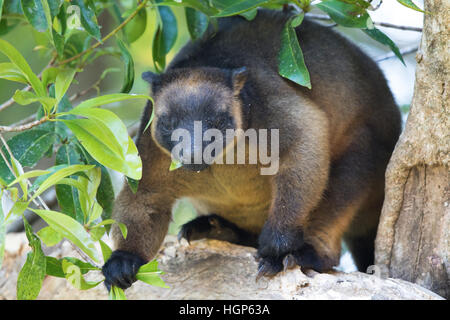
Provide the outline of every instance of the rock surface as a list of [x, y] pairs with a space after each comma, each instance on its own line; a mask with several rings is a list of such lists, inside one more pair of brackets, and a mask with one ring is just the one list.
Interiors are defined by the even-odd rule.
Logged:
[[[305, 274], [298, 267], [281, 274], [270, 280], [264, 278], [255, 283], [257, 264], [254, 258], [255, 250], [218, 241], [210, 240], [195, 241], [190, 246], [185, 243], [179, 243], [172, 237], [168, 236], [158, 256], [159, 266], [166, 273], [162, 276], [171, 289], [153, 287], [141, 282], [135, 283], [126, 293], [128, 299], [328, 299], [443, 299], [434, 293], [415, 284], [396, 279], [382, 279], [376, 276], [358, 272], [346, 273], [336, 272], [328, 274], [320, 274], [310, 271]], [[5, 258], [0, 274], [0, 299], [15, 299], [17, 275], [26, 258], [26, 254], [29, 250], [25, 234], [7, 234]], [[44, 281], [42, 289], [38, 299], [107, 299], [108, 295], [103, 285], [87, 291], [80, 291], [70, 286], [65, 279], [47, 277]], [[45, 254], [57, 257], [70, 256], [79, 257], [67, 241], [55, 247], [45, 249]], [[100, 273], [90, 275], [89, 280], [102, 278]]]

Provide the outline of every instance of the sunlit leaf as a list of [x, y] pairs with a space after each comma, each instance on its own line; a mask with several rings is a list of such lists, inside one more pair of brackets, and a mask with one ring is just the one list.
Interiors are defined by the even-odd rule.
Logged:
[[109, 293], [109, 299], [112, 300], [127, 300], [127, 299], [123, 290], [124, 289], [119, 288], [115, 286], [111, 286], [111, 289]]
[[65, 274], [65, 277], [71, 285], [80, 290], [87, 290], [93, 288], [102, 282], [104, 281], [97, 281], [99, 282], [87, 281], [85, 280], [82, 274], [80, 267], [72, 263], [66, 259], [63, 259], [61, 264], [63, 270]]
[[131, 43], [135, 41], [141, 37], [144, 32], [146, 28], [147, 22], [147, 11], [144, 9], [138, 11], [137, 15], [125, 26], [125, 33], [128, 40]]
[[46, 246], [50, 247], [55, 245], [59, 243], [63, 239], [62, 235], [57, 232], [50, 227], [47, 226], [38, 231], [37, 234], [41, 240]]
[[13, 47], [10, 43], [0, 38], [0, 51], [8, 57], [13, 64], [19, 69], [30, 84], [35, 92], [36, 92], [38, 96], [45, 96], [46, 94], [45, 90], [41, 82], [36, 75], [35, 75], [25, 59], [18, 50]]
[[108, 261], [108, 260], [112, 253], [112, 249], [104, 242], [101, 240], [99, 240], [99, 241], [101, 248], [104, 262]]
[[28, 84], [27, 80], [20, 70], [12, 63], [0, 63], [0, 78], [21, 83]]
[[59, 212], [48, 210], [44, 210], [30, 209], [42, 218], [53, 229], [72, 242], [76, 245], [91, 258], [96, 262], [99, 262], [100, 258], [96, 249], [94, 243], [82, 225], [72, 218], [66, 215]]
[[41, 243], [38, 237], [33, 234], [31, 227], [25, 218], [23, 218], [27, 238], [32, 249], [32, 252], [28, 253], [26, 261], [19, 274], [17, 280], [17, 300], [32, 300], [36, 299], [41, 289], [46, 272], [46, 259], [41, 247]]
[[166, 288], [170, 288], [164, 282], [161, 278], [160, 276], [162, 272], [157, 269], [157, 264], [156, 260], [154, 260], [140, 267], [139, 271], [136, 275], [136, 279], [144, 282], [151, 285]]
[[62, 99], [67, 90], [72, 82], [73, 79], [76, 72], [76, 70], [74, 69], [65, 69], [58, 72], [58, 73], [56, 77], [55, 86], [55, 97], [58, 102]]

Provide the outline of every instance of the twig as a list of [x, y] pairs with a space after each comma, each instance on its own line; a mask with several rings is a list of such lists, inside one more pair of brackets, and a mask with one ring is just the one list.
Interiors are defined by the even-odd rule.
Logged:
[[[407, 26], [397, 25], [389, 23], [383, 22], [373, 22], [374, 24], [375, 25], [383, 27], [391, 28], [408, 31], [422, 32], [422, 28], [418, 27]], [[328, 21], [332, 20], [328, 15], [318, 14], [307, 13], [306, 16], [316, 20], [321, 20]]]
[[43, 123], [49, 120], [49, 118], [48, 117], [44, 117], [39, 120], [38, 120], [21, 125], [13, 126], [0, 126], [0, 133], [7, 132], [19, 132], [30, 129]]
[[107, 40], [113, 36], [119, 31], [135, 17], [142, 8], [144, 8], [148, 0], [143, 0], [140, 4], [127, 18], [117, 27], [107, 35], [98, 42], [82, 52], [72, 57], [62, 61], [58, 63], [58, 65], [62, 65], [70, 62], [75, 60], [79, 58], [85, 54], [90, 52], [102, 44]]
[[[418, 46], [410, 46], [412, 47], [407, 47], [403, 49], [400, 50], [401, 55], [405, 55], [413, 53], [417, 51], [418, 50]], [[379, 62], [380, 62], [396, 57], [396, 55], [392, 52], [391, 52], [379, 57], [374, 61]]]

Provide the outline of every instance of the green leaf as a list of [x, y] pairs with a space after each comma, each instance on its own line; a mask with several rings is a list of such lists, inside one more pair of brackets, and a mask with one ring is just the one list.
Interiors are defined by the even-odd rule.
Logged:
[[43, 106], [45, 110], [49, 113], [57, 101], [53, 98], [49, 97], [39, 97], [34, 94], [34, 93], [26, 91], [18, 90], [17, 89], [15, 93], [13, 96], [14, 101], [21, 105], [27, 105], [36, 102], [40, 102]]
[[110, 257], [112, 253], [112, 249], [104, 242], [101, 240], [99, 240], [99, 241], [101, 248], [103, 257], [103, 261], [106, 262]]
[[65, 276], [64, 272], [62, 268], [61, 260], [58, 259], [50, 256], [46, 256], [46, 274], [52, 276], [61, 278], [65, 278]]
[[62, 267], [62, 260], [66, 260], [75, 265], [79, 267], [82, 274], [85, 274], [93, 270], [101, 270], [94, 266], [89, 263], [82, 261], [76, 258], [69, 257], [65, 257], [61, 259], [58, 259], [53, 257], [47, 256], [46, 259], [46, 274], [52, 276], [61, 278], [65, 278], [65, 274]]
[[109, 295], [109, 299], [112, 300], [127, 300], [127, 299], [123, 290], [122, 289], [115, 286], [111, 286], [111, 289]]
[[363, 29], [361, 30], [373, 39], [381, 43], [381, 44], [389, 46], [390, 48], [401, 62], [406, 66], [401, 53], [399, 49], [395, 43], [385, 34], [377, 28], [372, 28], [374, 29]]
[[[27, 167], [33, 167], [39, 161], [54, 142], [55, 138], [55, 134], [51, 132], [40, 130], [30, 130], [18, 134], [11, 138], [7, 143], [15, 159], [17, 159], [22, 166]], [[10, 171], [7, 165], [4, 161], [2, 157], [0, 157], [0, 178], [7, 183], [11, 183], [15, 179], [13, 174]], [[3, 145], [2, 150], [9, 162], [11, 160], [4, 146]]]
[[171, 166], [170, 164], [169, 171], [173, 171], [180, 168], [181, 166], [182, 168], [182, 163], [180, 161], [173, 159], [172, 158]]
[[66, 215], [59, 212], [48, 210], [44, 210], [30, 209], [38, 215], [51, 227], [56, 231], [79, 247], [84, 252], [91, 258], [96, 262], [99, 262], [99, 256], [94, 243], [91, 238], [82, 225], [72, 218]]
[[22, 73], [38, 96], [46, 96], [45, 89], [42, 84], [38, 77], [35, 75], [23, 56], [22, 57], [21, 53], [10, 44], [6, 41], [0, 38], [0, 51], [7, 56], [10, 60]]
[[[125, 67], [124, 78], [123, 87], [122, 85], [121, 93], [126, 93], [130, 92], [133, 86], [135, 76], [134, 67], [134, 62], [132, 57], [128, 50], [120, 39], [117, 38], [117, 42], [121, 53], [121, 58], [124, 63]], [[145, 10], [140, 10], [143, 11]]]
[[26, 84], [28, 83], [27, 80], [20, 70], [12, 63], [0, 63], [0, 78], [8, 80]]
[[[94, 120], [98, 123], [102, 123], [108, 129], [119, 145], [118, 152], [126, 153], [121, 150], [127, 150], [128, 146], [128, 133], [126, 127], [119, 117], [109, 110], [96, 108], [86, 108], [82, 109], [76, 108], [68, 113], [81, 116]], [[110, 145], [113, 146], [113, 143]]]
[[95, 228], [91, 228], [89, 231], [90, 234], [93, 241], [99, 241], [103, 236], [106, 232], [106, 229], [103, 227], [99, 227]]
[[145, 31], [147, 23], [147, 11], [144, 9], [140, 9], [137, 14], [124, 28], [126, 36], [129, 42], [129, 43], [133, 43], [135, 41], [140, 38]]
[[337, 0], [327, 0], [316, 4], [317, 7], [328, 14], [336, 23], [345, 27], [358, 28], [366, 28], [373, 29], [373, 23], [371, 19], [366, 10], [357, 5], [344, 2]]
[[56, 184], [65, 177], [70, 176], [78, 172], [82, 171], [86, 171], [91, 169], [95, 166], [87, 165], [71, 165], [73, 166], [64, 167], [60, 169], [52, 174], [41, 183], [39, 187], [34, 193], [30, 200], [34, 199], [41, 194], [50, 187]]
[[62, 99], [67, 90], [72, 82], [75, 75], [76, 71], [75, 69], [64, 69], [59, 72], [56, 77], [55, 86], [55, 97], [58, 102]]
[[142, 174], [142, 164], [135, 145], [133, 141], [128, 136], [128, 149], [123, 151], [123, 147], [118, 143], [110, 129], [102, 123], [92, 119], [75, 119], [73, 120], [62, 120], [72, 131], [76, 136], [83, 146], [93, 158], [103, 165], [114, 170], [121, 172], [134, 179], [140, 179]]
[[49, 67], [51, 68], [44, 69], [44, 70], [42, 73], [42, 83], [44, 87], [46, 87], [50, 84], [55, 82], [57, 76], [60, 71], [60, 69], [55, 67]]
[[120, 222], [117, 222], [118, 226], [121, 231], [123, 238], [126, 239], [127, 237], [127, 233], [128, 233], [126, 225]]
[[76, 5], [80, 8], [81, 18], [80, 16], [81, 23], [84, 29], [95, 38], [99, 41], [101, 41], [101, 35], [100, 31], [93, 6], [89, 0], [87, 3], [88, 5], [86, 6], [84, 0], [72, 0], [72, 4]]
[[[2, 13], [2, 12], [4, 0], [0, 0], [0, 19], [1, 21]], [[1, 263], [0, 265], [1, 267]]]
[[38, 231], [37, 234], [44, 244], [49, 247], [53, 246], [57, 244], [61, 241], [63, 240], [63, 239], [62, 235], [57, 232], [50, 227], [47, 226]]
[[302, 14], [296, 18], [290, 19], [284, 26], [281, 36], [281, 47], [279, 52], [278, 61], [279, 74], [284, 77], [305, 87], [311, 88], [310, 76], [305, 63], [302, 51], [299, 44], [295, 28], [300, 24], [303, 18], [303, 14]]
[[152, 50], [154, 64], [156, 69], [161, 71], [165, 68], [166, 60], [165, 58], [167, 54], [171, 49], [175, 43], [178, 34], [176, 18], [169, 6], [168, 7], [162, 6], [157, 8], [158, 16], [158, 24], [154, 34]]
[[199, 39], [204, 33], [207, 29], [209, 22], [208, 17], [203, 13], [197, 10], [187, 7], [185, 11], [187, 26], [191, 39], [194, 40]]
[[409, 0], [397, 0], [399, 3], [407, 7], [417, 11], [425, 13], [425, 11], [419, 8], [413, 1]]
[[213, 16], [217, 18], [220, 17], [225, 17], [240, 14], [258, 7], [259, 6], [268, 2], [270, 2], [267, 0], [233, 0], [235, 1], [230, 1], [231, 3], [217, 14]]
[[[56, 194], [59, 206], [62, 212], [70, 216], [82, 224], [84, 221], [84, 216], [81, 208], [79, 202], [79, 197], [78, 192], [76, 187], [71, 186], [62, 184], [55, 185]], [[56, 160], [55, 165], [69, 165], [81, 164], [81, 156], [77, 149], [74, 145], [70, 144], [66, 144], [61, 146], [58, 150], [56, 154]]]
[[21, 0], [22, 9], [25, 16], [30, 23], [34, 28], [40, 32], [44, 32], [48, 29], [49, 23], [45, 14], [43, 5], [41, 0]]
[[17, 280], [17, 300], [32, 300], [36, 299], [40, 291], [46, 272], [46, 259], [41, 247], [40, 239], [32, 233], [31, 227], [24, 216], [23, 220], [27, 237], [33, 252], [28, 253], [26, 261], [19, 274]]
[[46, 170], [31, 170], [18, 176], [15, 180], [8, 184], [8, 188], [9, 187], [26, 179], [27, 179], [44, 175], [50, 173], [50, 171]]
[[76, 112], [77, 112], [77, 110], [96, 107], [104, 105], [111, 103], [122, 101], [130, 99], [137, 99], [141, 98], [151, 100], [150, 96], [144, 95], [135, 94], [115, 93], [117, 94], [113, 94], [105, 95], [89, 99], [84, 101], [78, 105], [72, 110]]
[[246, 20], [251, 21], [255, 18], [258, 12], [257, 8], [253, 8], [255, 9], [252, 9], [248, 11], [241, 13], [240, 15], [244, 17]]
[[100, 165], [101, 169], [101, 181], [97, 193], [97, 200], [101, 207], [103, 208], [102, 219], [108, 219], [111, 217], [113, 209], [115, 196], [111, 178], [108, 171], [104, 166]]
[[58, 15], [60, 11], [60, 9], [64, 1], [65, 0], [47, 0], [48, 4], [50, 9], [51, 15], [52, 18]]
[[104, 281], [97, 281], [99, 282], [86, 281], [83, 276], [80, 267], [72, 263], [66, 259], [62, 259], [62, 268], [65, 274], [65, 276], [69, 283], [76, 288], [80, 290], [87, 290], [93, 288], [102, 282]]
[[140, 267], [139, 271], [136, 275], [136, 279], [144, 282], [151, 285], [166, 288], [170, 288], [164, 282], [161, 278], [160, 276], [162, 272], [157, 269], [157, 262], [158, 261], [154, 260]]
[[137, 194], [136, 193], [138, 189], [139, 180], [135, 180], [127, 177], [127, 182], [133, 194]]

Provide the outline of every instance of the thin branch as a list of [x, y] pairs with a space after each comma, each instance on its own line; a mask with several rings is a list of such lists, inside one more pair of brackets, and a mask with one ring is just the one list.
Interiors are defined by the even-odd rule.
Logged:
[[[407, 55], [415, 52], [418, 50], [418, 46], [410, 46], [412, 47], [407, 47], [400, 50], [401, 55]], [[397, 57], [396, 56], [393, 52], [390, 52], [375, 59], [376, 62], [380, 62], [393, 58]]]
[[48, 117], [44, 117], [39, 120], [38, 120], [21, 125], [13, 126], [0, 126], [0, 133], [7, 132], [19, 132], [27, 130], [39, 125], [49, 120], [49, 118]]
[[98, 42], [82, 52], [72, 57], [62, 61], [58, 63], [58, 65], [62, 65], [71, 62], [92, 51], [114, 35], [128, 24], [138, 13], [142, 8], [144, 8], [148, 0], [143, 0], [140, 4], [127, 18], [117, 27], [106, 36], [102, 38], [100, 42]]
[[[373, 22], [374, 24], [375, 25], [383, 27], [391, 28], [408, 31], [422, 32], [422, 28], [418, 27], [407, 26], [397, 25], [389, 23], [383, 22]], [[321, 20], [328, 21], [332, 20], [328, 15], [318, 14], [307, 13], [306, 16], [316, 20]]]

